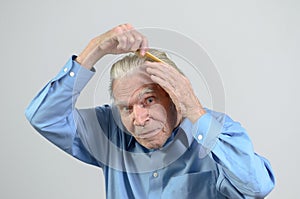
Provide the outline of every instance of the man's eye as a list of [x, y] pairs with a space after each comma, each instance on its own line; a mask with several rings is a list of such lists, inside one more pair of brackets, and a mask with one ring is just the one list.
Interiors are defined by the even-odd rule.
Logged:
[[146, 104], [153, 104], [155, 102], [155, 98], [153, 97], [148, 97], [146, 100]]
[[120, 108], [121, 112], [127, 113], [131, 111], [132, 109], [132, 107], [128, 106], [124, 106]]

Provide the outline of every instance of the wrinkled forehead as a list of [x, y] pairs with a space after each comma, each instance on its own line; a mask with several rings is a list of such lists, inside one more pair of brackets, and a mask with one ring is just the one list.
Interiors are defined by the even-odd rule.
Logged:
[[150, 76], [146, 71], [144, 67], [138, 67], [128, 73], [122, 77], [114, 80], [112, 86], [112, 91], [114, 99], [118, 101], [123, 100], [129, 100], [129, 98], [133, 96], [138, 90], [143, 89], [150, 86], [151, 85], [155, 84], [150, 77]]
[[[117, 105], [130, 105], [144, 101], [147, 97], [152, 96], [161, 96], [165, 93], [163, 89], [157, 84], [145, 84], [131, 93], [132, 94], [125, 94], [121, 96], [121, 95], [116, 98], [115, 99], [114, 104]], [[168, 95], [163, 95], [166, 96]]]

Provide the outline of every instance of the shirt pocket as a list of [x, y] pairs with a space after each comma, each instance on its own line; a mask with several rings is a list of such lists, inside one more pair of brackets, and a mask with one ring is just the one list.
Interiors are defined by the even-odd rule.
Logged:
[[220, 197], [216, 188], [216, 184], [217, 178], [215, 171], [205, 171], [207, 172], [191, 173], [173, 177], [171, 177], [168, 183], [164, 189], [163, 193], [161, 198], [165, 199], [166, 198], [174, 198], [187, 199], [194, 198], [192, 199], [201, 198], [220, 198]]

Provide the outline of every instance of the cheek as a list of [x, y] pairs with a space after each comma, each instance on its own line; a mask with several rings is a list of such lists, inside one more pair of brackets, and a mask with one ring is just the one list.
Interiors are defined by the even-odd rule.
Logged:
[[152, 112], [153, 119], [159, 121], [164, 124], [167, 129], [172, 130], [176, 125], [178, 123], [177, 118], [178, 117], [176, 109], [173, 105], [169, 103], [164, 103], [166, 104], [158, 104], [153, 107]]
[[121, 115], [121, 119], [123, 124], [128, 131], [132, 132], [134, 128], [132, 123], [130, 119], [130, 116], [122, 117]]
[[[168, 130], [172, 125], [170, 119], [173, 113], [170, 112], [170, 107], [168, 107], [168, 110], [164, 105], [160, 104], [153, 104], [149, 109], [149, 114], [152, 121], [149, 125], [148, 128], [150, 129], [154, 129], [160, 126], [161, 127], [165, 126]], [[121, 119], [124, 126], [129, 132], [133, 133], [135, 130], [135, 126], [134, 126], [130, 115], [126, 115], [128, 116], [121, 116]]]
[[168, 113], [165, 107], [161, 104], [154, 104], [156, 105], [152, 105], [149, 111], [150, 116], [155, 120], [159, 121], [163, 123], [166, 123], [167, 119]]

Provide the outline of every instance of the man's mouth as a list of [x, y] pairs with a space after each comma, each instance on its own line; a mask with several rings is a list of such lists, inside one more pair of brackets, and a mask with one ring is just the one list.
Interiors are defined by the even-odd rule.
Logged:
[[137, 135], [136, 137], [141, 139], [145, 139], [150, 138], [158, 134], [161, 130], [162, 129], [155, 129], [150, 131], [149, 131], [138, 134]]

